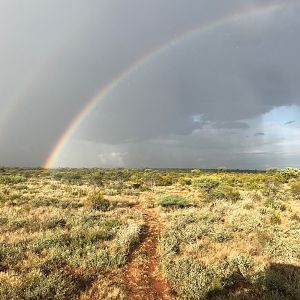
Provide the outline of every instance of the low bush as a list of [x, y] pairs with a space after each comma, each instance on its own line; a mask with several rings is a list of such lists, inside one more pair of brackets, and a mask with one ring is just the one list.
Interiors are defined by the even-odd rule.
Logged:
[[266, 292], [266, 297], [263, 299], [273, 299], [277, 300], [281, 299], [292, 300], [300, 299], [300, 271], [299, 267], [291, 265], [283, 264], [272, 264], [261, 274], [260, 283], [262, 287]]
[[226, 200], [230, 201], [235, 202], [239, 201], [241, 198], [240, 192], [237, 189], [227, 185], [221, 184], [216, 187], [209, 190], [205, 190], [204, 193], [205, 200], [210, 201]]
[[58, 199], [48, 198], [36, 198], [38, 199], [34, 199], [31, 201], [31, 205], [34, 207], [51, 206], [55, 206], [57, 205], [59, 201]]
[[252, 269], [254, 265], [253, 261], [247, 256], [238, 256], [234, 257], [228, 257], [223, 263], [212, 265], [207, 265], [197, 260], [184, 258], [175, 260], [163, 260], [163, 268], [169, 281], [175, 287], [178, 294], [178, 299], [185, 299], [196, 300], [211, 299], [215, 294], [226, 293], [226, 289], [227, 289], [244, 284], [248, 281], [248, 274]]
[[300, 170], [296, 168], [289, 167], [284, 169], [281, 172], [281, 173], [286, 180], [289, 180], [293, 178], [297, 178], [300, 177]]
[[47, 300], [54, 299], [58, 300], [71, 299], [69, 300], [78, 298], [78, 292], [82, 291], [88, 286], [92, 279], [90, 276], [85, 276], [80, 274], [72, 273], [63, 270], [59, 270], [46, 276], [39, 271], [34, 270], [26, 274], [18, 275], [14, 274], [0, 275], [0, 296], [1, 300], [34, 300], [43, 299]]
[[167, 207], [182, 208], [190, 206], [191, 204], [189, 200], [181, 196], [175, 195], [170, 195], [159, 200], [158, 203], [159, 205], [163, 207]]
[[44, 222], [43, 227], [46, 229], [54, 229], [60, 227], [65, 227], [67, 222], [66, 221], [64, 218], [58, 217], [51, 217]]
[[211, 177], [200, 177], [193, 180], [193, 185], [199, 188], [205, 192], [209, 193], [210, 192], [214, 189], [215, 189], [220, 185], [223, 183], [217, 178]]
[[26, 178], [22, 176], [16, 175], [3, 175], [1, 176], [0, 177], [0, 184], [16, 184], [21, 183], [26, 181]]
[[178, 183], [183, 186], [188, 186], [192, 185], [192, 179], [190, 178], [185, 177], [181, 177], [180, 179], [179, 177]]
[[110, 207], [110, 203], [109, 200], [105, 199], [104, 198], [103, 194], [99, 192], [95, 192], [91, 194], [90, 194], [87, 199], [87, 202], [90, 207], [95, 210], [106, 211], [108, 211]]
[[270, 217], [270, 224], [273, 225], [281, 224], [281, 219], [280, 215], [278, 211], [275, 210], [271, 212]]
[[296, 181], [291, 184], [291, 190], [292, 194], [296, 199], [300, 199], [300, 180], [298, 180]]

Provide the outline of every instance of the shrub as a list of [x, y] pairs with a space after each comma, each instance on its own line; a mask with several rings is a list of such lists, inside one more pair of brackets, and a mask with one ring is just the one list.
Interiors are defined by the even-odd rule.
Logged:
[[270, 224], [273, 225], [281, 224], [281, 218], [279, 212], [274, 210], [270, 215]]
[[125, 252], [121, 251], [110, 251], [107, 249], [102, 249], [98, 250], [93, 248], [91, 248], [86, 255], [86, 256], [83, 262], [83, 265], [87, 268], [99, 270], [102, 270], [106, 268], [118, 267], [122, 267], [126, 262], [126, 259], [127, 255]]
[[222, 183], [219, 179], [207, 177], [202, 177], [195, 179], [193, 183], [196, 187], [200, 187], [203, 191], [208, 193], [212, 190], [218, 187]]
[[41, 253], [44, 249], [48, 249], [52, 248], [56, 246], [68, 246], [70, 243], [70, 237], [66, 234], [57, 234], [50, 231], [45, 231], [47, 232], [43, 232], [43, 234], [34, 240], [32, 246], [32, 250], [36, 253]]
[[294, 178], [298, 178], [300, 175], [300, 170], [296, 168], [288, 167], [281, 171], [281, 173], [287, 181], [288, 180]]
[[54, 299], [58, 300], [69, 299], [75, 299], [78, 297], [78, 293], [86, 288], [92, 280], [91, 276], [85, 276], [80, 274], [72, 273], [62, 270], [52, 273], [47, 276], [36, 270], [30, 272], [21, 276], [14, 275], [0, 276], [0, 295], [2, 300], [32, 300], [43, 299], [47, 300]]
[[141, 183], [137, 182], [133, 182], [135, 183], [132, 183], [131, 187], [134, 189], [139, 189], [141, 187]]
[[300, 222], [300, 216], [298, 214], [294, 213], [291, 217], [291, 220], [298, 222]]
[[264, 183], [263, 192], [264, 195], [272, 197], [276, 197], [280, 191], [282, 187], [282, 181], [276, 176], [270, 176], [268, 177], [267, 177]]
[[47, 229], [53, 229], [59, 227], [65, 227], [66, 223], [66, 220], [62, 218], [58, 217], [54, 217], [47, 219], [44, 224], [44, 227]]
[[291, 191], [294, 197], [298, 199], [300, 199], [300, 180], [298, 180], [294, 182], [291, 185]]
[[213, 239], [214, 241], [222, 243], [223, 242], [231, 240], [233, 237], [231, 233], [229, 232], [224, 231], [222, 232], [217, 232], [213, 235]]
[[251, 258], [247, 256], [228, 257], [223, 263], [216, 265], [207, 265], [202, 262], [186, 258], [175, 260], [164, 260], [163, 265], [167, 278], [176, 289], [178, 291], [179, 295], [178, 299], [184, 299], [197, 300], [210, 299], [215, 293], [225, 291], [226, 288], [237, 286], [241, 283], [245, 283], [246, 279], [247, 273], [253, 268], [254, 264]]
[[118, 231], [117, 236], [117, 241], [121, 249], [122, 247], [123, 249], [124, 255], [127, 256], [134, 245], [136, 245], [140, 240], [143, 227], [142, 225], [133, 223], [126, 226], [125, 226], [120, 230]]
[[189, 299], [200, 300], [205, 299], [209, 291], [220, 287], [220, 283], [218, 279], [213, 272], [212, 269], [206, 266], [202, 263], [189, 259], [180, 259], [176, 261], [166, 261], [163, 266], [168, 280], [171, 284], [175, 286], [179, 294], [179, 299]]
[[179, 178], [178, 182], [183, 186], [187, 185], [191, 185], [192, 183], [192, 179], [190, 178], [182, 177], [180, 178]]
[[221, 184], [216, 187], [209, 190], [206, 190], [204, 193], [205, 198], [207, 201], [226, 200], [234, 202], [236, 202], [241, 199], [241, 196], [238, 190], [237, 189], [227, 185]]
[[[267, 269], [266, 269], [262, 276], [263, 278], [262, 280], [263, 286], [270, 298], [267, 295], [266, 299], [300, 299], [300, 272], [298, 267], [292, 265], [278, 264], [273, 264]], [[278, 297], [273, 297], [276, 295]]]
[[25, 255], [23, 247], [20, 245], [7, 244], [1, 243], [0, 246], [0, 272], [9, 268], [14, 265], [18, 261], [19, 261], [24, 258]]
[[110, 203], [109, 200], [104, 199], [104, 197], [102, 193], [98, 192], [93, 192], [95, 193], [90, 194], [87, 199], [87, 202], [91, 208], [95, 210], [108, 211], [110, 207]]
[[273, 175], [277, 173], [278, 173], [278, 172], [277, 168], [271, 167], [272, 168], [268, 168], [266, 171], [266, 174], [269, 175]]
[[171, 186], [173, 182], [173, 181], [171, 176], [167, 174], [168, 175], [162, 175], [158, 176], [158, 177], [156, 181], [156, 185], [159, 186]]
[[58, 199], [48, 198], [36, 198], [38, 199], [33, 199], [31, 202], [32, 206], [34, 207], [51, 206], [55, 206], [57, 205], [59, 201]]
[[4, 184], [16, 184], [21, 183], [27, 180], [26, 179], [26, 178], [22, 176], [16, 175], [4, 175], [0, 176], [0, 185], [1, 183]]
[[181, 196], [175, 195], [170, 195], [159, 200], [158, 203], [160, 206], [165, 207], [169, 207], [182, 208], [190, 206], [190, 201], [187, 199]]

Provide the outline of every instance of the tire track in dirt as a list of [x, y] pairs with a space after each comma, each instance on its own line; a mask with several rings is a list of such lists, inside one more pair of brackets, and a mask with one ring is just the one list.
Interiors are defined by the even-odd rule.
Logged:
[[145, 225], [142, 235], [141, 241], [137, 248], [132, 252], [129, 258], [129, 261], [123, 270], [129, 296], [128, 299], [137, 300], [171, 300], [170, 290], [166, 282], [159, 272], [158, 249], [158, 243], [163, 227], [159, 217], [155, 210], [150, 208], [144, 208], [140, 205], [135, 207], [141, 211], [144, 217]]

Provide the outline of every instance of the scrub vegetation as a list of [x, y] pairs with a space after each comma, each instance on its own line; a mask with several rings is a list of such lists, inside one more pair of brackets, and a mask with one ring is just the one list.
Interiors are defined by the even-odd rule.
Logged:
[[267, 300], [300, 299], [300, 170], [293, 168], [281, 170], [272, 169], [262, 172], [231, 171], [224, 168], [212, 171], [194, 170], [108, 169], [17, 169], [1, 168], [0, 176], [0, 300], [37, 299], [208, 299], [262, 299]]

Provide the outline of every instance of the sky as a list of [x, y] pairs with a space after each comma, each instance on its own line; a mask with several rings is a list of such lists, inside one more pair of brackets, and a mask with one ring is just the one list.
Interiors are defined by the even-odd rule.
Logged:
[[270, 167], [283, 168], [289, 166], [300, 167], [300, 34], [300, 2], [291, 0], [226, 0], [126, 0], [0, 0], [0, 127], [0, 166], [94, 167], [215, 168], [222, 166], [235, 169], [264, 169]]

